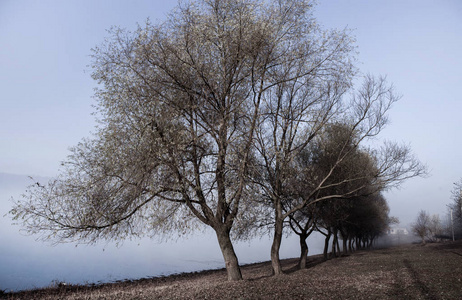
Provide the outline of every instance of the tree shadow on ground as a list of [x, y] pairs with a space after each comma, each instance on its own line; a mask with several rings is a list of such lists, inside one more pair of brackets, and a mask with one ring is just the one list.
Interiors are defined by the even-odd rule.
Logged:
[[[300, 270], [299, 265], [299, 260], [295, 258], [291, 259], [281, 260], [281, 265], [283, 269], [283, 274], [288, 275]], [[323, 255], [317, 255], [308, 257], [307, 263], [305, 269], [309, 269], [314, 267], [320, 264], [325, 262]], [[260, 264], [254, 266], [259, 268], [263, 264], [267, 264], [268, 269], [268, 273], [265, 275], [258, 276], [246, 279], [249, 281], [257, 281], [265, 278], [269, 278], [273, 276], [271, 266], [271, 262], [268, 262]], [[248, 266], [247, 269], [248, 271], [253, 266]]]
[[[323, 257], [321, 254], [320, 256], [316, 256], [311, 258], [308, 258], [305, 269], [309, 269], [314, 267], [327, 261], [323, 259]], [[298, 259], [297, 262], [295, 265], [288, 269], [283, 272], [286, 274], [290, 274], [300, 270], [298, 263]]]

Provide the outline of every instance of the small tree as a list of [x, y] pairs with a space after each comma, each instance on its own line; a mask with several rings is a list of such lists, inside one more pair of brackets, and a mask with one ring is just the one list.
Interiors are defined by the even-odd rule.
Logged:
[[418, 215], [416, 221], [412, 224], [411, 228], [413, 232], [414, 233], [421, 238], [422, 244], [425, 245], [427, 236], [429, 235], [430, 231], [431, 223], [431, 219], [429, 215], [423, 210], [421, 210]]
[[441, 236], [443, 232], [443, 227], [440, 218], [438, 214], [435, 214], [430, 217], [429, 231], [428, 236], [430, 240], [434, 242], [438, 240], [439, 236]]
[[452, 191], [452, 197], [453, 203], [449, 204], [449, 208], [452, 212], [452, 221], [450, 225], [454, 229], [454, 235], [458, 238], [462, 238], [462, 180], [461, 178], [458, 182], [454, 183], [454, 187]]

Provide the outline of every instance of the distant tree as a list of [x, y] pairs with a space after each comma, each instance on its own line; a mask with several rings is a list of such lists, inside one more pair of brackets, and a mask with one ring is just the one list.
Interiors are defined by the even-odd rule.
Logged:
[[452, 212], [452, 224], [449, 224], [452, 232], [452, 227], [454, 227], [454, 233], [457, 238], [462, 238], [462, 180], [461, 178], [458, 182], [454, 183], [454, 187], [452, 191], [452, 195], [451, 197], [453, 201], [449, 206], [449, 208]]
[[438, 240], [439, 236], [441, 236], [443, 232], [443, 227], [442, 223], [438, 214], [435, 214], [430, 217], [429, 231], [428, 236], [430, 240], [434, 242]]
[[[379, 193], [375, 193], [370, 195], [362, 197], [356, 201], [351, 213], [345, 223], [347, 225], [346, 232], [347, 233], [346, 238], [357, 239], [357, 243], [362, 242], [365, 247], [370, 248], [376, 239], [387, 231], [390, 225], [394, 223], [395, 219], [389, 216], [389, 207], [385, 198]], [[344, 242], [344, 249], [346, 249], [346, 245]]]
[[423, 210], [421, 210], [418, 215], [416, 221], [412, 224], [411, 228], [413, 232], [414, 233], [421, 238], [422, 244], [426, 244], [426, 239], [430, 232], [431, 223], [431, 219], [429, 215]]
[[343, 242], [342, 248], [345, 255], [356, 247], [359, 249], [371, 247], [376, 238], [385, 233], [389, 226], [394, 223], [395, 219], [389, 216], [389, 210], [388, 205], [384, 197], [380, 193], [376, 192], [370, 194], [366, 194], [346, 199], [334, 199], [317, 203], [320, 208], [320, 212], [316, 229], [326, 237], [324, 249], [324, 259], [328, 260], [328, 254], [329, 240], [333, 237], [331, 248], [333, 257], [340, 255], [340, 250], [339, 239], [341, 238]]

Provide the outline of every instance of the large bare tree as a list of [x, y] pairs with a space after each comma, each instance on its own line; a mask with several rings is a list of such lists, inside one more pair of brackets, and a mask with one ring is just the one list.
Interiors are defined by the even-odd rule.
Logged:
[[[132, 33], [114, 27], [105, 43], [94, 49], [93, 77], [99, 84], [96, 96], [100, 124], [92, 138], [83, 141], [73, 149], [60, 176], [45, 186], [34, 185], [10, 212], [31, 233], [40, 233], [57, 241], [95, 242], [100, 239], [120, 240], [131, 236], [154, 235], [175, 230], [185, 233], [202, 223], [215, 230], [226, 265], [229, 281], [242, 278], [230, 236], [235, 223], [247, 219], [245, 214], [251, 211], [250, 195], [256, 191], [248, 180], [248, 172], [254, 172], [257, 157], [267, 157], [255, 143], [255, 136], [263, 137], [280, 119], [274, 102], [292, 94], [291, 107], [304, 113], [309, 111], [317, 116], [305, 125], [318, 130], [335, 109], [337, 100], [349, 85], [353, 66], [349, 54], [352, 49], [349, 37], [344, 32], [322, 31], [311, 15], [312, 2], [302, 0], [248, 1], [226, 0], [197, 0], [178, 5], [165, 22], [154, 24], [149, 23]], [[279, 111], [296, 122], [305, 122], [297, 115]], [[299, 94], [310, 102], [296, 100]]]
[[[306, 205], [310, 196], [283, 213], [281, 203], [285, 184], [291, 176], [290, 167], [296, 154], [307, 146], [328, 121], [334, 118], [347, 118], [353, 131], [360, 131], [362, 137], [375, 135], [384, 124], [384, 114], [397, 97], [373, 79], [365, 82], [370, 86], [360, 91], [349, 107], [342, 104], [342, 98], [349, 89], [355, 72], [352, 40], [345, 31], [323, 31], [312, 16], [312, 2], [305, 0], [197, 0], [178, 5], [165, 22], [154, 24], [149, 23], [132, 33], [114, 27], [105, 43], [94, 49], [93, 77], [99, 84], [96, 96], [100, 124], [92, 138], [83, 141], [73, 148], [60, 176], [45, 186], [34, 185], [10, 212], [31, 233], [41, 233], [57, 241], [95, 242], [100, 239], [120, 240], [131, 236], [152, 235], [174, 231], [186, 233], [200, 225], [210, 226], [215, 232], [226, 264], [229, 280], [238, 280], [242, 278], [230, 235], [236, 224], [254, 219], [253, 198], [262, 192], [272, 200], [275, 216], [275, 237], [272, 254], [276, 275], [281, 272], [278, 257], [283, 222], [286, 217]], [[321, 180], [319, 190], [326, 180]]]

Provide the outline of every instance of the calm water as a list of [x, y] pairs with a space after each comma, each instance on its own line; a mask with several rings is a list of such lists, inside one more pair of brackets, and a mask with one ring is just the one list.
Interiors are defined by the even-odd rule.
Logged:
[[[112, 244], [106, 244], [102, 243], [94, 246], [64, 244], [53, 247], [43, 242], [36, 242], [34, 237], [21, 235], [17, 226], [12, 226], [9, 217], [3, 217], [11, 207], [10, 197], [18, 197], [29, 183], [27, 176], [14, 176], [0, 173], [0, 289], [8, 291], [42, 287], [50, 285], [54, 281], [62, 281], [70, 283], [88, 283], [109, 282], [126, 279], [132, 279], [224, 267], [223, 259], [215, 235], [209, 231], [203, 234], [198, 234], [186, 239], [180, 239], [176, 242], [160, 243], [147, 239], [127, 241], [119, 248]], [[270, 260], [271, 239], [266, 236], [259, 239], [255, 239], [250, 242], [236, 243], [236, 251], [241, 264]], [[284, 239], [281, 251], [281, 258], [297, 257], [299, 253], [298, 238], [294, 236]], [[323, 241], [321, 236], [315, 236], [309, 242], [311, 254], [321, 253]]]

